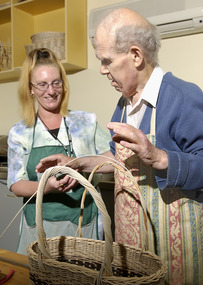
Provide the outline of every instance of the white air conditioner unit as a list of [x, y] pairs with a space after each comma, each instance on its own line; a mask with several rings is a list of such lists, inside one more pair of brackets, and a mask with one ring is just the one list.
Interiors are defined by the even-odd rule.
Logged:
[[167, 38], [186, 35], [198, 33], [203, 32], [203, 0], [136, 0], [130, 1], [121, 2], [117, 4], [106, 6], [92, 10], [90, 13], [89, 22], [89, 36], [92, 41], [96, 28], [98, 24], [103, 17], [109, 10], [117, 8], [127, 8], [135, 10], [145, 17], [153, 24], [157, 25], [161, 35], [161, 38]]

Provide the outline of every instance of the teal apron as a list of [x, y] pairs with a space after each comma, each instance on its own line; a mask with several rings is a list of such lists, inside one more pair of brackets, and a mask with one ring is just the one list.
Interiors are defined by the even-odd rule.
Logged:
[[[71, 193], [49, 194], [44, 195], [43, 202], [43, 220], [51, 221], [55, 222], [60, 221], [70, 221], [75, 224], [78, 224], [80, 213], [80, 208], [81, 198], [85, 188], [79, 185], [73, 189]], [[66, 154], [65, 150], [63, 146], [48, 146], [34, 147], [35, 131], [35, 127], [34, 125], [32, 146], [30, 154], [27, 165], [27, 169], [29, 180], [34, 181], [38, 181], [37, 175], [35, 171], [36, 166], [42, 158], [55, 154], [61, 153]], [[82, 226], [90, 224], [93, 219], [97, 214], [97, 208], [90, 194], [87, 194], [85, 202], [85, 206], [83, 214], [83, 222]], [[27, 224], [32, 227], [35, 226], [36, 204], [36, 198], [34, 197], [24, 208], [24, 213], [26, 220]], [[70, 145], [66, 146], [70, 156]], [[68, 136], [68, 128], [64, 119], [67, 134]], [[28, 200], [24, 197], [24, 203]], [[75, 154], [72, 155], [75, 157]]]

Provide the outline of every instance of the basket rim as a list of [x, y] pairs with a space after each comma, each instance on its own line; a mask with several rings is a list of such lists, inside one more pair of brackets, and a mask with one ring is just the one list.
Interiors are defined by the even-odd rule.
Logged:
[[[115, 276], [116, 275], [108, 276], [102, 276], [102, 280], [109, 280], [118, 279], [121, 281], [134, 281], [147, 282], [149, 281], [154, 282], [164, 277], [167, 269], [165, 263], [162, 259], [152, 252], [143, 250], [129, 245], [125, 245], [115, 242], [113, 242], [112, 248], [119, 246], [123, 246], [128, 249], [130, 249], [139, 253], [142, 252], [142, 255], [146, 256], [150, 256], [154, 262], [158, 262], [160, 268], [157, 269], [157, 271], [149, 275], [131, 277]], [[53, 266], [55, 268], [59, 268], [59, 263], [64, 267], [59, 269], [64, 270], [69, 268], [77, 271], [84, 272], [84, 274], [90, 274], [93, 276], [97, 276], [100, 271], [98, 270], [94, 270], [90, 268], [73, 264], [63, 261], [58, 261], [53, 258], [43, 258], [43, 265], [49, 266]], [[38, 254], [33, 250], [33, 246], [38, 245], [38, 239], [28, 245], [27, 250], [28, 258], [34, 260], [38, 265]], [[63, 236], [67, 239], [75, 241], [75, 242], [80, 241], [91, 243], [99, 243], [105, 245], [105, 241], [77, 237], [67, 236]], [[61, 236], [50, 238], [46, 238], [47, 242], [53, 241], [61, 238]], [[114, 259], [111, 264], [114, 265]], [[100, 262], [102, 266], [102, 259]], [[91, 262], [94, 262], [93, 258]], [[139, 284], [145, 284], [144, 282]], [[91, 261], [91, 258], [88, 259]], [[117, 266], [118, 268], [121, 266]], [[128, 268], [125, 269], [128, 270]]]
[[35, 35], [46, 34], [64, 34], [65, 36], [65, 32], [51, 31], [41, 31], [43, 32], [38, 32], [31, 35], [31, 37]]
[[47, 32], [42, 32], [36, 33], [30, 36], [31, 40], [39, 41], [42, 37], [48, 39], [52, 39], [65, 38], [65, 33], [63, 32], [53, 32], [45, 31]]

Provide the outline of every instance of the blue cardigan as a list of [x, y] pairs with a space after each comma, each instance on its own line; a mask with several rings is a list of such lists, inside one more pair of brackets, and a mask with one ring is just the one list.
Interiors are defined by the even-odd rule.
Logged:
[[[155, 177], [158, 187], [162, 190], [168, 188], [180, 188], [183, 190], [187, 190], [187, 194], [193, 199], [197, 199], [199, 201], [203, 201], [203, 190], [195, 191], [195, 190], [203, 188], [203, 91], [196, 85], [182, 80], [175, 77], [170, 73], [166, 73], [163, 78], [158, 97], [156, 109], [156, 147], [167, 151], [169, 162], [167, 173], [163, 171], [156, 171], [156, 175]], [[152, 110], [151, 106], [148, 105], [141, 123], [140, 128], [145, 134], [149, 134], [151, 115]], [[112, 122], [120, 122], [121, 115], [124, 102], [124, 98], [120, 97], [118, 104], [112, 117]], [[110, 144], [112, 153], [115, 154], [115, 145], [113, 141]], [[124, 117], [124, 122], [126, 122], [126, 114]]]

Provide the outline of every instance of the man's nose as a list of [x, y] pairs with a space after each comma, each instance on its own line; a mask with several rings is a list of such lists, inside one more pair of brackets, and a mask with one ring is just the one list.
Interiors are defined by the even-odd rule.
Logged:
[[109, 72], [109, 71], [106, 65], [101, 64], [100, 71], [101, 74], [104, 75], [108, 74]]

